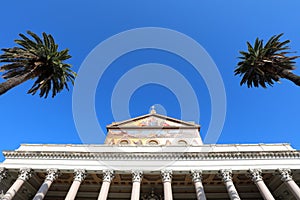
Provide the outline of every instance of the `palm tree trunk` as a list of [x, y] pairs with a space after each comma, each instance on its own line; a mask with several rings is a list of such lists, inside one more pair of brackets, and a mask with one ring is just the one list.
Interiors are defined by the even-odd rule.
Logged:
[[300, 76], [294, 74], [288, 70], [283, 70], [280, 74], [281, 77], [284, 78], [285, 78], [291, 81], [298, 86], [300, 86]]
[[34, 70], [31, 71], [21, 76], [16, 77], [8, 79], [7, 81], [0, 84], [0, 95], [4, 94], [5, 93], [9, 90], [18, 85], [30, 79], [35, 77], [36, 73]]

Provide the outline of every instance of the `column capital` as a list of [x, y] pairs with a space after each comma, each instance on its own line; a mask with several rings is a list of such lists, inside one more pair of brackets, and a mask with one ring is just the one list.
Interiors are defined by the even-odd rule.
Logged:
[[139, 182], [140, 183], [142, 179], [143, 175], [143, 172], [139, 170], [133, 170], [131, 171], [132, 175], [132, 182]]
[[31, 177], [33, 170], [30, 168], [22, 168], [19, 170], [19, 174], [18, 179], [22, 179], [20, 180], [26, 181], [31, 178]]
[[161, 170], [161, 175], [163, 183], [167, 182], [171, 182], [172, 180], [172, 170], [164, 169], [165, 170]]
[[281, 180], [285, 182], [292, 180], [293, 180], [291, 173], [291, 170], [288, 168], [280, 168], [276, 171], [278, 171], [279, 175], [281, 175]]
[[103, 182], [111, 182], [114, 177], [114, 173], [113, 170], [103, 170]]
[[59, 174], [59, 170], [58, 169], [54, 169], [50, 168], [52, 169], [47, 169], [47, 174], [45, 180], [48, 180], [52, 182], [57, 178]]
[[1, 169], [0, 167], [0, 183], [1, 181], [1, 180], [5, 179], [7, 176], [7, 172], [8, 170], [2, 167]]
[[201, 182], [202, 178], [202, 170], [197, 170], [199, 169], [196, 170], [192, 170], [190, 171], [193, 182]]
[[84, 169], [74, 169], [74, 174], [73, 172], [74, 176], [74, 181], [78, 181], [81, 182], [86, 178], [87, 174], [86, 170]]
[[230, 169], [223, 169], [219, 170], [219, 177], [222, 178], [223, 182], [225, 183], [229, 181], [232, 181], [232, 170]]
[[249, 169], [248, 171], [248, 175], [251, 179], [252, 181], [256, 183], [256, 182], [264, 180], [262, 178], [262, 170], [258, 168], [256, 169]]

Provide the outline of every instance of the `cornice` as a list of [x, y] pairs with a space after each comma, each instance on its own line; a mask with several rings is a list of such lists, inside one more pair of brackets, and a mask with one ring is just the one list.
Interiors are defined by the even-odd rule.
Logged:
[[38, 152], [22, 151], [24, 152], [16, 151], [4, 151], [3, 153], [6, 159], [48, 159], [46, 160], [53, 159], [63, 160], [68, 159], [72, 160], [76, 159], [89, 160], [241, 160], [239, 159], [248, 160], [253, 160], [260, 159], [258, 160], [271, 159], [300, 159], [300, 153], [297, 151], [284, 151], [260, 152], [262, 151], [254, 152], [167, 152], [144, 152], [140, 153], [124, 152]]

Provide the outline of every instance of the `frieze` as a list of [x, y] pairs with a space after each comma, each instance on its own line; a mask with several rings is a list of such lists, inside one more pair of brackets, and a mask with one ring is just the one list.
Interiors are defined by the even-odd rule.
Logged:
[[125, 160], [137, 160], [135, 159], [144, 160], [171, 160], [175, 159], [184, 160], [208, 160], [241, 159], [245, 160], [258, 159], [300, 159], [300, 153], [296, 151], [282, 152], [221, 152], [212, 152], [206, 153], [186, 152], [179, 154], [178, 152], [162, 153], [149, 152], [141, 153], [115, 152], [101, 152], [97, 153], [81, 152], [27, 152], [5, 151], [3, 153], [6, 159], [68, 159], [73, 160], [77, 159], [102, 160], [110, 160], [114, 159]]

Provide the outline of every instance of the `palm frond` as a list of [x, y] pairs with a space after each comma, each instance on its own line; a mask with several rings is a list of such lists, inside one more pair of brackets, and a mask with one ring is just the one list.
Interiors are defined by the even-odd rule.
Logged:
[[21, 38], [14, 41], [20, 46], [2, 49], [3, 53], [0, 57], [0, 63], [8, 63], [0, 66], [0, 71], [3, 71], [2, 77], [5, 79], [17, 78], [29, 73], [32, 74], [32, 78], [36, 78], [36, 79], [32, 87], [27, 92], [34, 95], [39, 91], [39, 96], [47, 98], [49, 93], [52, 91], [52, 97], [56, 96], [56, 94], [60, 92], [65, 88], [69, 91], [68, 82], [74, 85], [74, 80], [76, 76], [75, 72], [71, 70], [71, 65], [63, 62], [72, 57], [69, 54], [69, 49], [58, 51], [58, 46], [51, 34], [42, 33], [42, 38], [30, 31], [26, 31], [31, 38], [28, 37], [23, 34], [18, 34]]
[[295, 60], [300, 56], [287, 56], [292, 52], [286, 51], [290, 49], [288, 45], [290, 42], [290, 40], [286, 40], [281, 43], [280, 39], [283, 34], [282, 32], [281, 34], [272, 36], [264, 46], [262, 39], [256, 38], [253, 47], [250, 42], [246, 42], [248, 51], [240, 51], [241, 57], [237, 57], [240, 59], [234, 72], [235, 75], [243, 76], [240, 82], [240, 85], [246, 84], [248, 88], [249, 87], [258, 87], [260, 86], [264, 88], [268, 85], [273, 86], [274, 82], [278, 82], [280, 78], [282, 78], [281, 72], [284, 70], [291, 70], [295, 69]]

